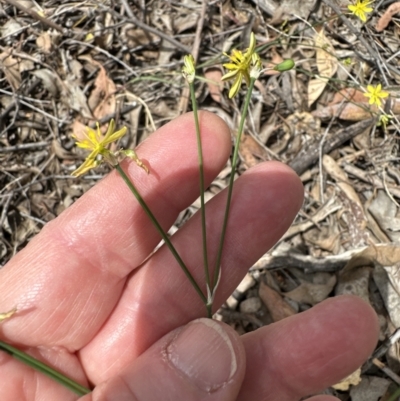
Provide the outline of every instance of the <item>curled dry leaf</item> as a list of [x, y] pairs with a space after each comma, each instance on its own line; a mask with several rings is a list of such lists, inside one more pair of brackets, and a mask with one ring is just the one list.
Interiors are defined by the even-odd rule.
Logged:
[[376, 31], [378, 32], [382, 32], [388, 25], [392, 19], [392, 17], [396, 14], [400, 12], [400, 2], [396, 2], [396, 3], [391, 4], [385, 12], [378, 21], [375, 27]]

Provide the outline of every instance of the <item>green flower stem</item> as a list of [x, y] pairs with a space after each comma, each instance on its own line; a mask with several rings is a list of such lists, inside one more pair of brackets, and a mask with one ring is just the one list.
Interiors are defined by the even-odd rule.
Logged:
[[205, 190], [204, 177], [203, 155], [202, 146], [201, 135], [199, 123], [197, 102], [195, 94], [194, 83], [189, 83], [192, 105], [194, 116], [195, 125], [197, 142], [199, 169], [200, 192], [201, 208], [202, 239], [203, 250], [204, 270], [206, 283], [209, 289], [211, 289], [211, 285], [209, 272], [208, 257], [207, 245], [206, 224], [205, 200], [204, 191]]
[[120, 165], [118, 164], [114, 166], [129, 188], [149, 218], [152, 222], [173, 255], [182, 269], [185, 274], [205, 305], [207, 305], [207, 300], [196, 281], [188, 269], [175, 248], [171, 242], [169, 238], [159, 223], [144, 200], [141, 196], [138, 191], [124, 171]]
[[232, 160], [232, 165], [230, 178], [229, 182], [227, 200], [222, 229], [214, 272], [214, 277], [213, 282], [212, 291], [214, 291], [217, 284], [220, 273], [220, 267], [226, 231], [229, 215], [235, 173], [239, 150], [240, 143], [245, 121], [247, 114], [252, 92], [256, 79], [251, 78], [242, 112], [237, 136]]
[[33, 357], [23, 352], [4, 342], [0, 341], [0, 350], [1, 350], [9, 354], [16, 359], [20, 361], [54, 380], [78, 395], [83, 396], [90, 393], [91, 390], [83, 386], [59, 372]]

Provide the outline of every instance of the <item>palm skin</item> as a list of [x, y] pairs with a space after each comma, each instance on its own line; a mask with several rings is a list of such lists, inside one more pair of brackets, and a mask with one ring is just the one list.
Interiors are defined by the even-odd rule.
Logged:
[[[218, 351], [220, 347], [213, 348], [213, 333], [222, 332], [236, 365], [227, 378], [223, 362], [204, 360], [204, 364], [213, 363], [212, 377], [224, 384], [207, 390], [192, 383], [190, 378], [170, 364], [166, 351], [185, 325], [205, 314], [205, 308], [168, 250], [164, 246], [148, 258], [160, 239], [151, 223], [117, 173], [113, 171], [52, 222], [0, 271], [0, 312], [17, 307], [19, 312], [0, 326], [0, 338], [23, 349], [85, 385], [96, 386], [92, 394], [82, 397], [80, 401], [125, 400], [147, 401], [159, 399], [168, 400], [293, 401], [318, 392], [354, 371], [370, 354], [377, 342], [378, 326], [376, 315], [370, 307], [356, 297], [339, 297], [322, 303], [309, 311], [240, 337], [222, 323], [214, 322], [210, 333], [210, 349], [194, 354], [196, 359]], [[219, 306], [235, 288], [250, 266], [278, 240], [291, 224], [303, 200], [302, 184], [293, 171], [280, 163], [266, 162], [248, 171], [236, 181], [222, 263], [222, 277], [214, 307]], [[138, 148], [138, 156], [149, 165], [151, 174], [147, 176], [135, 163], [123, 162], [123, 166], [164, 228], [170, 227], [180, 211], [192, 203], [198, 197], [198, 172], [196, 143], [192, 114], [187, 114], [162, 127]], [[0, 397], [1, 401], [76, 400], [77, 396], [5, 354], [0, 352]], [[200, 114], [207, 186], [225, 164], [231, 148], [230, 135], [227, 126], [215, 115], [204, 112]], [[173, 243], [199, 283], [203, 282], [200, 218], [196, 214], [173, 238]], [[215, 258], [225, 203], [224, 191], [207, 204], [208, 254]], [[196, 337], [196, 330], [208, 324], [194, 322], [185, 339], [194, 342], [187, 350], [195, 350], [201, 339]], [[327, 401], [335, 398], [315, 395], [312, 401]]]

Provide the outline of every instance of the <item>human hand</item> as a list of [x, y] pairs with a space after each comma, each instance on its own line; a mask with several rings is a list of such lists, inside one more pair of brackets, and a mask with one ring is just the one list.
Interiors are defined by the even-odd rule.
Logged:
[[[146, 260], [160, 239], [147, 217], [117, 173], [113, 171], [56, 219], [46, 225], [38, 236], [0, 271], [0, 311], [7, 311], [17, 305], [18, 313], [0, 325], [0, 338], [21, 348], [84, 385], [93, 384], [96, 389], [80, 401], [222, 400], [231, 401], [294, 401], [321, 390], [354, 371], [373, 350], [378, 334], [377, 318], [370, 307], [356, 297], [338, 297], [322, 303], [310, 310], [240, 337], [227, 325], [206, 319], [194, 320], [204, 315], [204, 306], [167, 249], [163, 247]], [[302, 203], [303, 191], [300, 180], [289, 168], [279, 163], [271, 162], [261, 164], [242, 175], [235, 184], [222, 265], [222, 277], [215, 302], [218, 306], [231, 294], [250, 266], [272, 246], [288, 228]], [[135, 163], [124, 162], [123, 166], [165, 229], [172, 224], [180, 211], [192, 203], [198, 195], [198, 173], [196, 141], [192, 114], [188, 114], [161, 128], [139, 147], [138, 156], [150, 166], [151, 174], [147, 176]], [[71, 401], [79, 397], [0, 351], [0, 400], [5, 401], [27, 400]], [[230, 135], [225, 124], [211, 113], [201, 113], [205, 174], [207, 186], [225, 164], [231, 149]], [[200, 218], [196, 214], [173, 238], [174, 244], [198, 282], [203, 282]], [[225, 203], [224, 191], [207, 204], [209, 255], [215, 256]], [[314, 396], [313, 401], [335, 400], [327, 396]]]

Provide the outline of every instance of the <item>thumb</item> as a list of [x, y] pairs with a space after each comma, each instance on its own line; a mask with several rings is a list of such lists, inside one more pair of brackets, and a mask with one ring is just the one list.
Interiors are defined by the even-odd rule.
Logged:
[[198, 400], [220, 400], [235, 401], [244, 376], [245, 366], [245, 352], [242, 344], [236, 332], [227, 325], [213, 320], [202, 318], [192, 322], [167, 334], [127, 367], [119, 375], [96, 387], [92, 393], [80, 399], [80, 401], [121, 401]]

